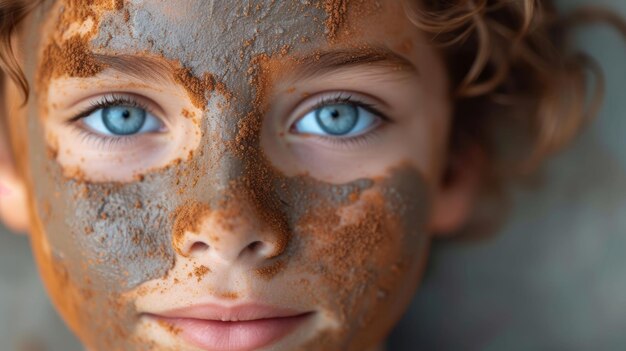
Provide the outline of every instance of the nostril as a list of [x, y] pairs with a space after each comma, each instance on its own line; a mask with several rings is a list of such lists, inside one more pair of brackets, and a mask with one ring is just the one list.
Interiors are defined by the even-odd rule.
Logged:
[[261, 241], [255, 241], [251, 243], [247, 246], [247, 248], [248, 250], [254, 252], [259, 252], [264, 249], [265, 244]]
[[203, 242], [199, 241], [193, 243], [189, 250], [189, 253], [192, 255], [196, 255], [204, 252], [208, 250], [209, 249], [209, 245]]
[[280, 254], [276, 249], [277, 249], [271, 242], [263, 241], [254, 241], [248, 245], [244, 251], [246, 251], [258, 257], [262, 257], [267, 259], [272, 258]]

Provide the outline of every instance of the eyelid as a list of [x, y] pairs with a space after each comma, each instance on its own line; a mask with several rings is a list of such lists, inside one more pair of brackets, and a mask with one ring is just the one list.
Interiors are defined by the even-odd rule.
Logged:
[[99, 149], [104, 150], [110, 150], [116, 146], [127, 146], [132, 145], [138, 142], [138, 138], [142, 138], [142, 134], [138, 135], [129, 137], [121, 137], [105, 135], [97, 134], [86, 129], [82, 128], [76, 128], [79, 136], [82, 142], [87, 142], [95, 144]]
[[349, 98], [343, 102], [356, 104], [374, 114], [387, 122], [392, 122], [387, 113], [383, 112], [384, 109], [388, 109], [389, 105], [383, 101], [368, 94], [345, 90], [334, 90], [317, 93], [314, 95], [310, 96], [296, 104], [292, 111], [294, 111], [288, 119], [286, 124], [290, 130], [292, 125], [305, 116], [314, 109], [322, 107], [329, 104], [340, 102], [342, 98]]
[[71, 124], [80, 120], [88, 116], [99, 109], [112, 106], [120, 105], [140, 108], [151, 114], [162, 122], [167, 128], [171, 127], [170, 123], [172, 122], [170, 118], [160, 106], [150, 98], [133, 93], [123, 92], [114, 92], [110, 93], [100, 94], [82, 100], [82, 103], [87, 103], [89, 107], [85, 107], [77, 112], [72, 114], [73, 117], [69, 118], [67, 122]]

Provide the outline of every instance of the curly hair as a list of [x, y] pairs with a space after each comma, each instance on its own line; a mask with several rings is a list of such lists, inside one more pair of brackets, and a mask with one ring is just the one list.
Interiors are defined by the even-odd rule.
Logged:
[[0, 0], [0, 83], [4, 81], [4, 75], [7, 75], [22, 91], [26, 100], [29, 94], [29, 85], [24, 75], [16, 58], [13, 46], [14, 35], [19, 25], [28, 14], [40, 4], [42, 0], [25, 1], [13, 0]]
[[[440, 48], [445, 58], [454, 88], [455, 108], [452, 145], [457, 149], [469, 141], [480, 144], [497, 161], [501, 155], [494, 155], [503, 149], [495, 145], [502, 134], [500, 126], [526, 136], [525, 150], [529, 150], [523, 162], [515, 162], [524, 170], [533, 169], [548, 155], [554, 152], [572, 139], [583, 124], [597, 114], [603, 94], [604, 82], [601, 70], [589, 56], [573, 50], [571, 43], [571, 31], [577, 24], [597, 20], [608, 22], [626, 36], [626, 26], [620, 17], [604, 9], [591, 7], [580, 8], [568, 16], [560, 16], [550, 1], [528, 0], [465, 0], [449, 1], [427, 0], [404, 0], [407, 15], [416, 27], [431, 35], [432, 42]], [[501, 173], [515, 165], [505, 161]], [[595, 85], [591, 85], [588, 72], [595, 76]]]
[[575, 50], [572, 44], [572, 32], [578, 25], [595, 22], [608, 23], [626, 37], [626, 24], [622, 18], [606, 9], [597, 7], [581, 7], [566, 16], [560, 15], [549, 0], [403, 0], [408, 19], [420, 30], [430, 35], [431, 42], [438, 48], [445, 60], [453, 89], [454, 110], [450, 144], [451, 156], [464, 152], [469, 147], [478, 147], [487, 158], [482, 191], [483, 200], [477, 208], [470, 224], [465, 230], [471, 237], [490, 234], [504, 216], [493, 213], [507, 211], [503, 185], [520, 175], [526, 175], [535, 170], [546, 158], [560, 149], [575, 137], [583, 125], [597, 115], [604, 95], [604, 79], [602, 71], [591, 57]]
[[[444, 58], [453, 89], [450, 93], [454, 104], [454, 111], [450, 144], [451, 155], [466, 152], [469, 146], [478, 146], [488, 158], [485, 181], [491, 189], [499, 189], [503, 179], [521, 171], [531, 170], [574, 137], [584, 123], [597, 113], [603, 94], [603, 77], [600, 69], [587, 55], [574, 51], [569, 38], [571, 31], [577, 24], [597, 20], [611, 24], [626, 36], [626, 26], [619, 16], [599, 8], [582, 8], [567, 16], [560, 16], [550, 0], [402, 0], [409, 20], [420, 30], [427, 34]], [[3, 74], [14, 81], [23, 93], [24, 99], [28, 99], [29, 87], [13, 51], [12, 39], [17, 27], [27, 14], [44, 0], [0, 0], [0, 81], [5, 81]], [[596, 76], [592, 81], [589, 72]]]

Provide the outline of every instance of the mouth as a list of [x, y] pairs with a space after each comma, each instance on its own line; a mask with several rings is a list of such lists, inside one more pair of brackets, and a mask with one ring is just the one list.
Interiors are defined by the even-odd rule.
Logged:
[[204, 305], [194, 306], [163, 312], [145, 314], [150, 318], [170, 326], [173, 331], [185, 341], [204, 350], [211, 351], [241, 351], [258, 349], [277, 342], [293, 332], [313, 316], [314, 312], [310, 311], [305, 312], [278, 308], [256, 304], [249, 304], [232, 307], [225, 307], [218, 305]]

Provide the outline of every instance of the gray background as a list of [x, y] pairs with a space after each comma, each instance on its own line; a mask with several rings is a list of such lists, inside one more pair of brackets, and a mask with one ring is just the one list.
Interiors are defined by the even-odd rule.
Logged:
[[[391, 351], [408, 350], [626, 350], [626, 137], [626, 92], [626, 46], [616, 33], [602, 26], [580, 32], [580, 45], [597, 57], [607, 73], [607, 96], [601, 116], [567, 151], [561, 154], [543, 169], [539, 186], [517, 190], [514, 195], [514, 206], [510, 218], [502, 229], [491, 239], [472, 243], [440, 242], [435, 245], [425, 280], [410, 309], [390, 340]], [[81, 348], [61, 323], [47, 300], [33, 264], [26, 237], [11, 235], [0, 227], [0, 351], [77, 351]], [[568, 9], [580, 4], [605, 4], [626, 16], [626, 0], [560, 0], [562, 7]]]

